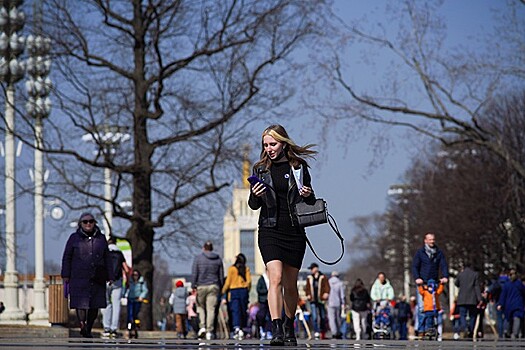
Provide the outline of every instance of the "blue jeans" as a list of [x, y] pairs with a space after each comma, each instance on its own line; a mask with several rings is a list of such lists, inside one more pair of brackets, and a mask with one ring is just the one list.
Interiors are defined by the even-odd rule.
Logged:
[[142, 303], [138, 301], [128, 299], [127, 310], [128, 314], [128, 318], [127, 319], [128, 323], [134, 323], [134, 319], [138, 319], [138, 315], [140, 311]]
[[507, 333], [509, 327], [508, 326], [508, 320], [505, 319], [504, 316], [503, 310], [497, 310], [496, 308], [497, 322], [497, 329], [499, 337], [502, 338], [504, 337], [505, 333]]
[[242, 328], [246, 326], [247, 313], [248, 301], [248, 290], [245, 288], [230, 289], [230, 299], [229, 304], [231, 308], [232, 318], [232, 324], [234, 328], [237, 327]]
[[314, 329], [314, 332], [325, 332], [326, 330], [326, 312], [324, 303], [310, 302], [311, 315]]
[[107, 287], [106, 293], [107, 305], [106, 309], [102, 310], [103, 324], [104, 330], [108, 330], [115, 331], [119, 329], [120, 304], [122, 293], [122, 280], [120, 280], [111, 285]]
[[467, 328], [466, 319], [467, 312], [469, 316], [469, 324], [468, 329], [469, 333], [473, 332], [475, 324], [477, 313], [477, 309], [475, 305], [459, 305], [460, 317], [460, 330], [464, 332]]

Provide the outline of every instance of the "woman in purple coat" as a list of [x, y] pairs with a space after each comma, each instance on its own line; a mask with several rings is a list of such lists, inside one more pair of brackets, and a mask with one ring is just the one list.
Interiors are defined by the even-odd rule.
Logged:
[[105, 237], [97, 226], [94, 216], [90, 213], [84, 213], [79, 217], [78, 229], [70, 235], [63, 254], [61, 275], [65, 285], [69, 284], [70, 307], [76, 309], [77, 317], [80, 324], [80, 334], [86, 338], [92, 338], [91, 330], [98, 313], [98, 308], [106, 308], [106, 283], [111, 270], [111, 264], [108, 255], [108, 245]]

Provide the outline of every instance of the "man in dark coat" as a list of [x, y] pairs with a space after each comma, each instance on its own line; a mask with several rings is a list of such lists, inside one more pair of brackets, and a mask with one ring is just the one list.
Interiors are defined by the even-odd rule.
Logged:
[[[457, 300], [457, 306], [459, 307], [460, 317], [460, 325], [459, 330], [464, 332], [467, 328], [466, 319], [467, 312], [470, 320], [468, 328], [468, 337], [472, 336], [477, 315], [477, 306], [481, 300], [481, 292], [478, 277], [478, 273], [473, 270], [472, 269], [469, 263], [465, 263], [462, 271], [458, 275], [455, 281], [455, 285], [459, 288], [459, 292]], [[458, 334], [453, 337], [458, 339]]]
[[[413, 276], [417, 285], [422, 285], [431, 279], [436, 281], [440, 280], [443, 284], [447, 283], [449, 275], [448, 267], [445, 256], [435, 243], [435, 233], [429, 232], [424, 235], [424, 246], [418, 249], [413, 259], [412, 268]], [[420, 329], [419, 324], [423, 317], [423, 302], [420, 294], [416, 292], [417, 304], [417, 320], [418, 324], [416, 329]], [[442, 277], [440, 279], [440, 269]]]
[[77, 317], [80, 324], [80, 332], [83, 337], [92, 338], [91, 330], [98, 313], [98, 308], [106, 308], [106, 284], [111, 273], [111, 263], [108, 257], [108, 245], [105, 237], [97, 226], [94, 216], [90, 213], [83, 213], [79, 218], [77, 231], [71, 234], [66, 244], [63, 256], [61, 275], [65, 285], [69, 286], [70, 307], [76, 309]]

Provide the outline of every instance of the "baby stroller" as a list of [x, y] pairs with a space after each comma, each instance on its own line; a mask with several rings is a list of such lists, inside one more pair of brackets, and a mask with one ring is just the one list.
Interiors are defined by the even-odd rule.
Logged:
[[392, 334], [391, 315], [391, 311], [387, 301], [382, 301], [376, 305], [376, 309], [373, 314], [372, 329], [373, 339], [390, 339]]

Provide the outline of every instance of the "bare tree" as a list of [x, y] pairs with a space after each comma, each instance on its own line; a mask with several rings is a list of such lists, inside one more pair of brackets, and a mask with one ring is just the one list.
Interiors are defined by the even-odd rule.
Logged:
[[[95, 207], [104, 213], [104, 203], [110, 201], [113, 216], [130, 222], [126, 236], [133, 247], [133, 266], [139, 269], [153, 290], [153, 242], [159, 239], [177, 255], [172, 243], [198, 245], [210, 234], [220, 235], [220, 225], [209, 221], [220, 202], [220, 191], [229, 186], [243, 153], [239, 151], [249, 135], [247, 125], [254, 120], [275, 113], [294, 93], [292, 81], [301, 67], [288, 58], [304, 43], [321, 32], [326, 8], [324, 1], [277, 0], [273, 1], [226, 1], [140, 0], [124, 1], [86, 0], [46, 0], [43, 12], [43, 33], [53, 40], [54, 69], [53, 73], [55, 105], [53, 115], [46, 123], [45, 145], [41, 147], [58, 177], [47, 183], [46, 194], [61, 198], [72, 211]], [[33, 148], [32, 122], [19, 112], [25, 123], [17, 135]], [[151, 306], [145, 303], [143, 326], [151, 330]], [[109, 169], [111, 177], [111, 199], [102, 191]], [[122, 200], [130, 198], [132, 210], [121, 205]], [[89, 145], [81, 141], [86, 134], [93, 142]]]
[[362, 89], [356, 83], [349, 72], [353, 67], [347, 60], [343, 63], [337, 51], [332, 64], [324, 64], [332, 76], [336, 89], [346, 93], [347, 98], [341, 102], [317, 107], [324, 110], [332, 125], [334, 114], [343, 122], [354, 123], [358, 120], [398, 127], [404, 127], [448, 145], [467, 143], [485, 148], [504, 160], [509, 167], [513, 169], [520, 178], [525, 178], [525, 164], [515, 157], [515, 150], [503, 141], [505, 136], [498, 130], [480, 122], [480, 114], [498, 94], [508, 89], [523, 88], [525, 80], [525, 43], [523, 18], [525, 6], [517, 1], [508, 1], [508, 6], [496, 16], [492, 35], [452, 48], [446, 46], [446, 26], [439, 14], [439, 3], [407, 0], [401, 5], [389, 3], [389, 9], [392, 14], [392, 24], [398, 24], [398, 31], [379, 23], [374, 29], [362, 28], [368, 23], [377, 23], [364, 21], [354, 24], [346, 24], [341, 42], [360, 43], [367, 47], [365, 62], [372, 69], [388, 61], [388, 68], [380, 69], [383, 80], [375, 92]]

